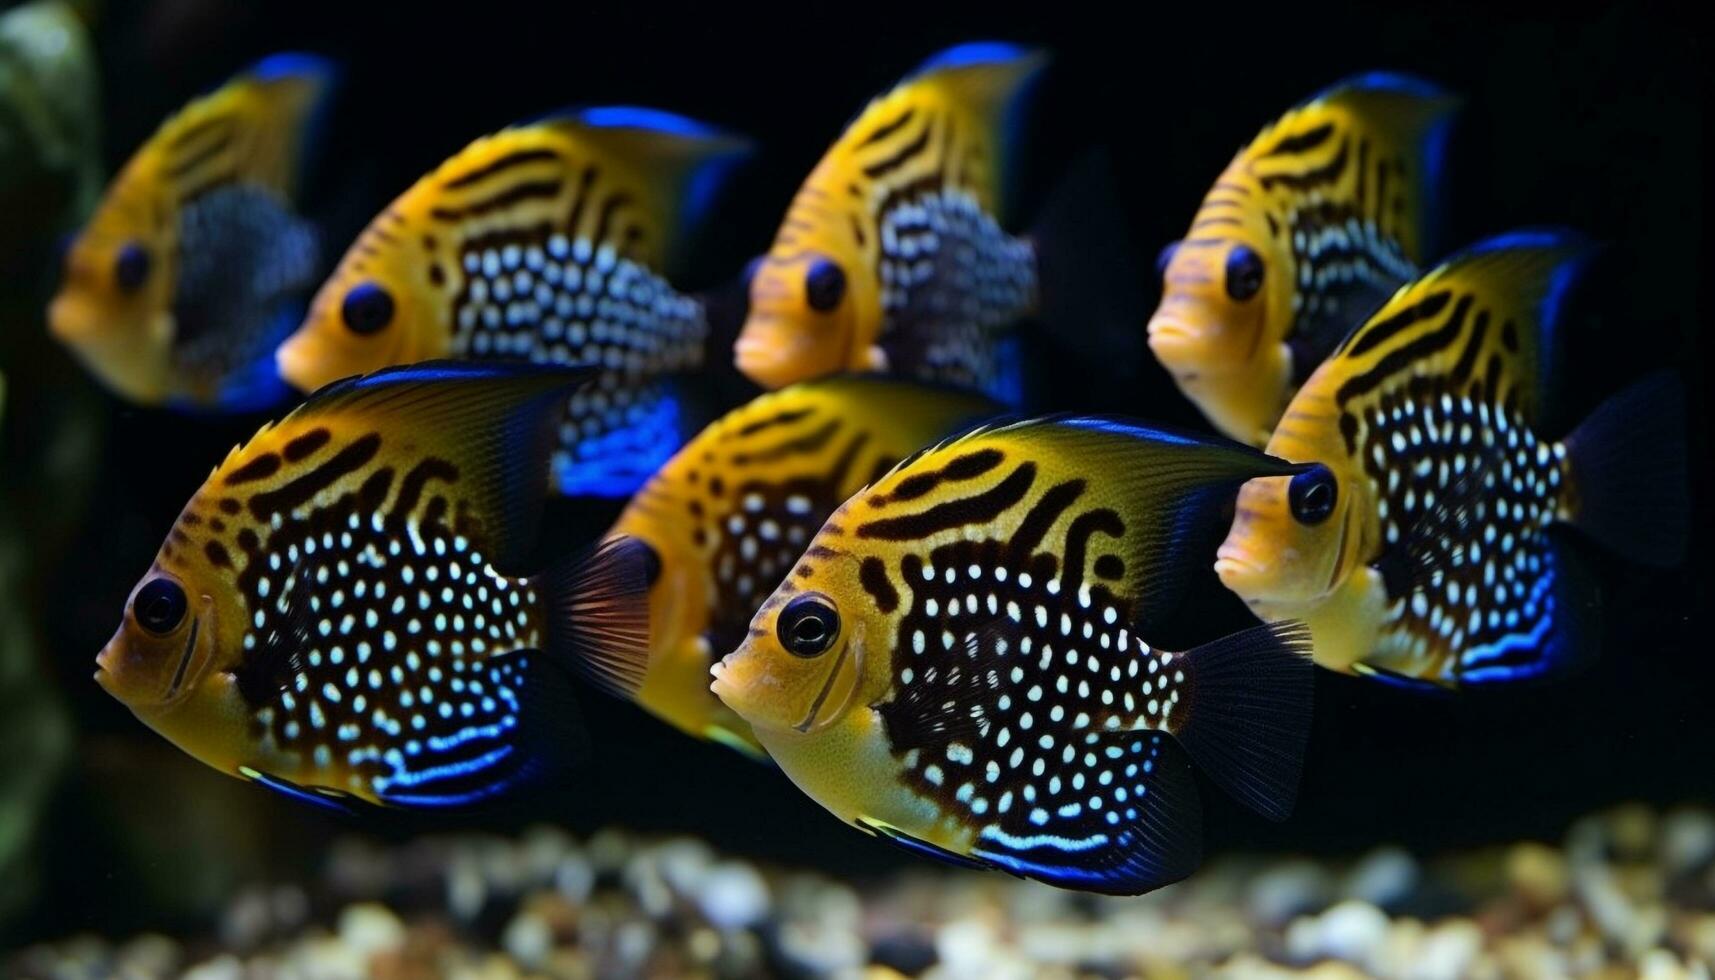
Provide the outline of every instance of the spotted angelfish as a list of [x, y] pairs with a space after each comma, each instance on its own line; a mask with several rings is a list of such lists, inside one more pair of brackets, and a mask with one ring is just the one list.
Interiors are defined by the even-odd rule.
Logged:
[[637, 700], [648, 710], [689, 734], [762, 754], [749, 726], [709, 693], [709, 667], [741, 641], [758, 606], [776, 588], [834, 509], [905, 457], [963, 427], [999, 413], [999, 406], [977, 395], [880, 376], [840, 376], [802, 384], [762, 396], [716, 420], [682, 450], [642, 489], [617, 522], [611, 534], [633, 538], [647, 547], [656, 573], [650, 585], [651, 661]]
[[318, 275], [319, 251], [315, 229], [296, 212], [295, 193], [310, 137], [331, 93], [333, 73], [327, 62], [300, 54], [270, 57], [172, 117], [132, 156], [67, 254], [63, 283], [48, 312], [51, 329], [109, 388], [135, 403], [219, 410], [255, 410], [278, 402], [289, 393], [275, 373], [273, 350], [290, 329]]
[[328, 803], [347, 798], [405, 808], [469, 804], [560, 775], [581, 738], [567, 676], [574, 671], [622, 694], [635, 690], [647, 658], [643, 554], [624, 540], [532, 575], [526, 566], [540, 521], [554, 416], [571, 390], [589, 382], [588, 371], [437, 362], [384, 371], [331, 386], [230, 454], [186, 506], [126, 607], [121, 627], [98, 658], [97, 680], [148, 725], [205, 764], [303, 798]]
[[1297, 393], [1268, 444], [1268, 452], [1312, 467], [1297, 476], [1260, 479], [1246, 485], [1216, 567], [1223, 581], [1262, 617], [1302, 619], [1312, 628], [1316, 661], [1332, 669], [1402, 682], [1457, 687], [1551, 675], [1583, 661], [1595, 643], [1590, 582], [1555, 525], [1571, 524], [1637, 560], [1672, 563], [1682, 551], [1686, 517], [1683, 418], [1677, 386], [1654, 380], [1612, 399], [1561, 442], [1544, 437], [1538, 427], [1551, 400], [1559, 311], [1588, 251], [1574, 235], [1531, 231], [1492, 239], [1467, 250], [1403, 289], [1353, 333]]
[[1344, 337], [1433, 256], [1445, 138], [1459, 101], [1426, 82], [1397, 74], [1371, 73], [1342, 81], [1269, 125], [1235, 157], [1208, 192], [1185, 237], [1162, 252], [1163, 296], [1148, 328], [1150, 347], [1184, 392], [1222, 433], [1263, 446], [1293, 392]]
[[837, 509], [786, 580], [760, 608], [743, 643], [714, 668], [716, 694], [746, 720], [789, 778], [840, 818], [919, 851], [1094, 892], [1141, 893], [1187, 876], [1200, 860], [1200, 805], [1187, 758], [1234, 796], [1273, 818], [1291, 810], [1308, 730], [1313, 675], [1301, 626], [1256, 627], [1184, 653], [1156, 649], [1146, 637], [1176, 602], [1184, 571], [1218, 535], [1235, 492], [1249, 478], [1295, 472], [1293, 467], [1251, 449], [1096, 417], [1052, 417], [979, 429], [913, 457]]
[[302, 327], [278, 352], [281, 376], [306, 391], [346, 375], [437, 357], [591, 364], [602, 368], [594, 384], [572, 398], [553, 463], [555, 483], [564, 494], [628, 495], [683, 443], [681, 409], [670, 379], [701, 365], [708, 326], [702, 302], [675, 291], [662, 274], [676, 262], [685, 237], [706, 216], [723, 175], [747, 148], [743, 141], [682, 117], [647, 109], [603, 107], [562, 114], [479, 139], [413, 185], [373, 221], [319, 292]]
[[933, 58], [890, 92], [872, 101], [831, 147], [795, 196], [771, 249], [752, 271], [749, 317], [735, 348], [737, 367], [769, 389], [840, 371], [887, 371], [914, 378], [978, 387], [1008, 403], [1019, 400], [1020, 368], [1008, 328], [1037, 310], [1038, 258], [1032, 241], [1011, 236], [1000, 225], [1014, 107], [1047, 62], [1044, 54], [1004, 44], [977, 43], [955, 47]]

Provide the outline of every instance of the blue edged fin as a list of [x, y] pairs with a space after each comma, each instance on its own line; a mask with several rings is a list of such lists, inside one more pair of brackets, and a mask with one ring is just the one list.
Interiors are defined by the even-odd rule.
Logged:
[[1310, 629], [1300, 622], [1286, 622], [1260, 626], [1224, 637], [1175, 657], [1174, 666], [1184, 670], [1189, 688], [1189, 718], [1174, 736], [1196, 763], [1225, 793], [1271, 820], [1284, 820], [1293, 810], [1310, 730], [1314, 687]]
[[620, 536], [606, 539], [586, 554], [561, 563], [534, 579], [546, 602], [547, 644], [550, 655], [589, 682], [615, 696], [631, 699], [643, 682], [649, 654], [648, 591], [651, 561], [659, 560], [646, 544], [635, 538]]
[[1417, 213], [1408, 216], [1425, 247], [1416, 260], [1421, 264], [1439, 254], [1446, 182], [1447, 142], [1463, 100], [1458, 96], [1425, 79], [1395, 72], [1373, 71], [1346, 78], [1312, 97], [1310, 103], [1340, 104], [1352, 110], [1370, 127], [1393, 145], [1387, 148], [1402, 155], [1406, 162], [1405, 179], [1417, 182]]
[[628, 405], [614, 405], [611, 394], [605, 406], [599, 410], [589, 403], [569, 415], [553, 460], [553, 485], [565, 496], [622, 497], [631, 495], [677, 452], [689, 437], [689, 422], [677, 388], [672, 382], [660, 381], [636, 389]]
[[451, 732], [392, 746], [386, 758], [392, 770], [371, 780], [376, 796], [388, 805], [409, 808], [459, 808], [475, 806], [559, 781], [587, 753], [587, 739], [575, 701], [570, 675], [536, 650], [521, 650], [489, 658], [476, 666], [483, 685], [469, 684], [461, 692], [441, 695], [452, 702], [459, 727]]
[[290, 799], [347, 817], [356, 816], [359, 812], [358, 801], [349, 794], [319, 787], [305, 787], [284, 779], [272, 776], [245, 766], [239, 766], [239, 775], [256, 784]]
[[1202, 849], [1201, 804], [1190, 762], [1182, 748], [1161, 732], [1103, 736], [1103, 753], [1123, 778], [1118, 780], [1112, 803], [1097, 813], [1079, 806], [1069, 806], [1071, 815], [1018, 803], [1028, 829], [1006, 830], [995, 824], [984, 826], [970, 855], [996, 868], [1063, 887], [1115, 895], [1141, 894], [1188, 877], [1200, 865]]
[[714, 209], [720, 192], [738, 165], [753, 153], [753, 144], [746, 138], [703, 122], [658, 109], [630, 106], [602, 106], [565, 109], [540, 118], [534, 124], [577, 128], [581, 137], [630, 162], [648, 190], [648, 200], [641, 202], [664, 234], [664, 260], [669, 271], [681, 261], [686, 241], [697, 233]]
[[268, 137], [250, 140], [249, 158], [240, 163], [245, 170], [265, 174], [279, 173], [287, 196], [292, 199], [322, 144], [335, 92], [342, 73], [333, 61], [314, 54], [290, 52], [271, 55], [254, 64], [241, 77], [259, 85], [263, 109], [254, 122]]
[[525, 561], [536, 547], [553, 444], [569, 397], [594, 376], [594, 369], [494, 361], [427, 361], [335, 382], [315, 392], [290, 418], [351, 413], [397, 438], [406, 435], [433, 446], [437, 454], [458, 467], [463, 485], [474, 488], [474, 503], [491, 538], [489, 562], [504, 574], [521, 574]]
[[[960, 44], [930, 57], [901, 83], [901, 88], [915, 84], [932, 84], [946, 88], [975, 113], [989, 129], [997, 144], [999, 162], [996, 200], [1007, 203], [1013, 196], [1022, 127], [1030, 94], [1050, 60], [1046, 51], [1005, 42], [982, 41]], [[1007, 208], [996, 218], [1005, 221]]]
[[1677, 376], [1665, 371], [1645, 378], [1606, 400], [1564, 440], [1572, 472], [1572, 498], [1577, 502], [1564, 519], [1608, 548], [1634, 562], [1670, 568], [1684, 562], [1689, 544], [1690, 505], [1687, 463], [1686, 413], [1683, 387]]
[[888, 841], [908, 851], [952, 866], [970, 869], [988, 869], [990, 865], [924, 841], [889, 825], [859, 817], [855, 822], [859, 829]]

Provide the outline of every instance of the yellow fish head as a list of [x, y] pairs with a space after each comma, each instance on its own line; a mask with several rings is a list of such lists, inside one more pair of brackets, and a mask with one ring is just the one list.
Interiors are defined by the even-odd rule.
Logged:
[[1270, 237], [1260, 217], [1247, 215], [1240, 226], [1223, 226], [1216, 235], [1194, 235], [1169, 247], [1162, 256], [1163, 296], [1148, 325], [1148, 346], [1179, 385], [1222, 432], [1255, 446], [1265, 442], [1290, 392], [1291, 362], [1283, 340], [1292, 315], [1293, 269], [1291, 253]]
[[1218, 550], [1215, 569], [1224, 584], [1265, 620], [1305, 618], [1329, 599], [1361, 562], [1366, 535], [1365, 507], [1369, 507], [1369, 488], [1352, 466], [1336, 426], [1339, 414], [1331, 398], [1324, 396], [1321, 371], [1293, 402], [1293, 412], [1281, 421], [1265, 451], [1304, 467], [1297, 475], [1253, 478], [1241, 488], [1230, 533]]
[[237, 663], [237, 637], [243, 631], [244, 605], [233, 583], [225, 576], [210, 574], [166, 549], [131, 593], [121, 625], [97, 657], [96, 681], [145, 723], [195, 757], [229, 772], [244, 758], [251, 758], [250, 715], [237, 693], [231, 670]]
[[175, 239], [168, 222], [157, 214], [144, 179], [132, 171], [120, 177], [109, 197], [66, 253], [62, 284], [47, 310], [52, 335], [73, 350], [89, 369], [120, 394], [143, 404], [158, 404], [173, 394], [170, 357], [176, 326], [170, 311], [175, 279]]
[[735, 346], [735, 362], [740, 371], [758, 384], [769, 389], [849, 370], [882, 369], [885, 365], [872, 363], [871, 343], [874, 331], [861, 329], [872, 315], [866, 298], [870, 284], [863, 280], [865, 267], [858, 256], [845, 254], [836, 246], [824, 251], [801, 252], [788, 256], [767, 255], [758, 262], [750, 281], [749, 314]]
[[448, 304], [437, 296], [447, 287], [431, 282], [431, 277], [448, 275], [438, 264], [414, 260], [401, 246], [377, 238], [372, 231], [366, 233], [316, 295], [303, 324], [276, 351], [276, 364], [281, 377], [300, 391], [311, 392], [335, 380], [388, 367], [446, 356], [450, 350], [451, 330], [443, 311]]
[[720, 699], [758, 730], [775, 736], [814, 735], [836, 725], [855, 705], [867, 703], [866, 694], [878, 695], [871, 673], [889, 670], [887, 649], [870, 649], [869, 638], [885, 636], [879, 614], [834, 599], [837, 595], [864, 594], [847, 561], [817, 565], [813, 580], [786, 583], [758, 610], [745, 641], [713, 668], [713, 691]]

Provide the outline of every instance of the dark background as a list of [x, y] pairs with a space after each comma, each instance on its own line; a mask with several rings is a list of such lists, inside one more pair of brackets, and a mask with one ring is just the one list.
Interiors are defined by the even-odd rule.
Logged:
[[[1572, 225], [1610, 245], [1570, 333], [1568, 418], [1575, 420], [1628, 380], [1659, 365], [1681, 365], [1690, 384], [1696, 530], [1687, 567], [1664, 574], [1599, 559], [1608, 607], [1602, 659], [1586, 673], [1557, 685], [1480, 695], [1418, 696], [1323, 673], [1302, 802], [1288, 823], [1270, 825], [1208, 789], [1209, 847], [1347, 853], [1394, 841], [1421, 852], [1529, 836], [1556, 839], [1575, 816], [1622, 800], [1715, 802], [1715, 674], [1708, 637], [1707, 456], [1699, 302], [1704, 269], [1702, 41], [1682, 20], [1637, 6], [1538, 16], [1473, 5], [1382, 11], [1374, 5], [1290, 5], [1291, 15], [1208, 3], [1069, 13], [1037, 5], [1026, 19], [914, 8], [904, 17], [859, 7], [772, 14], [745, 6], [693, 15], [650, 4], [248, 4], [166, 0], [111, 6], [95, 31], [102, 62], [107, 158], [115, 167], [186, 99], [269, 52], [302, 48], [336, 57], [347, 73], [308, 206], [336, 229], [337, 249], [391, 197], [475, 136], [560, 105], [624, 102], [669, 108], [751, 135], [759, 145], [681, 283], [717, 289], [767, 244], [795, 186], [862, 103], [946, 44], [988, 37], [1039, 43], [1056, 51], [1058, 71], [1039, 104], [1019, 229], [1064, 163], [1093, 143], [1111, 153], [1136, 254], [1130, 261], [1154, 303], [1153, 253], [1181, 233], [1214, 176], [1263, 122], [1350, 72], [1385, 68], [1421, 73], [1468, 99], [1452, 143], [1449, 244], [1529, 225]], [[48, 932], [157, 926], [175, 914], [134, 898], [144, 879], [242, 852], [267, 875], [294, 875], [337, 822], [214, 773], [168, 747], [89, 681], [91, 662], [179, 509], [228, 447], [248, 436], [261, 418], [194, 418], [134, 410], [107, 399], [108, 437], [96, 495], [63, 553], [41, 554], [46, 665], [71, 708], [78, 737], [75, 771], [54, 810], [36, 926]], [[581, 833], [606, 825], [705, 835], [724, 848], [847, 874], [871, 874], [911, 860], [840, 825], [773, 770], [680, 737], [629, 705], [585, 697], [597, 753], [566, 796], [548, 805], [468, 818], [461, 825], [505, 828], [549, 817]], [[1200, 420], [1145, 353], [1126, 384], [1060, 375], [1042, 408], [1112, 410], [1199, 427]], [[1212, 589], [1187, 609], [1188, 637], [1207, 639], [1243, 623], [1243, 613]], [[598, 533], [615, 508], [563, 506], [558, 526], [568, 541]], [[404, 819], [343, 828], [390, 838], [457, 823]]]

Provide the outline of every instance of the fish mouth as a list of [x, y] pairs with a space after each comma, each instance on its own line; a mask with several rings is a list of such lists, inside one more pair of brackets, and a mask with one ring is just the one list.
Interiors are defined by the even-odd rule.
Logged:
[[311, 343], [301, 335], [294, 335], [281, 344], [275, 353], [276, 369], [280, 377], [297, 390], [307, 393], [312, 392], [331, 379], [323, 376], [326, 372], [318, 369], [318, 360], [309, 348]]
[[1147, 343], [1154, 356], [1179, 380], [1195, 380], [1199, 375], [1199, 371], [1195, 370], [1201, 353], [1202, 342], [1198, 331], [1180, 320], [1158, 316], [1151, 319], [1147, 327]]
[[748, 329], [734, 344], [734, 362], [739, 371], [756, 383], [768, 389], [775, 389], [791, 383], [797, 379], [792, 358], [784, 346], [775, 341], [752, 335]]
[[1217, 553], [1214, 570], [1223, 585], [1249, 605], [1255, 605], [1262, 601], [1256, 594], [1256, 588], [1264, 571], [1236, 548], [1223, 544]]

